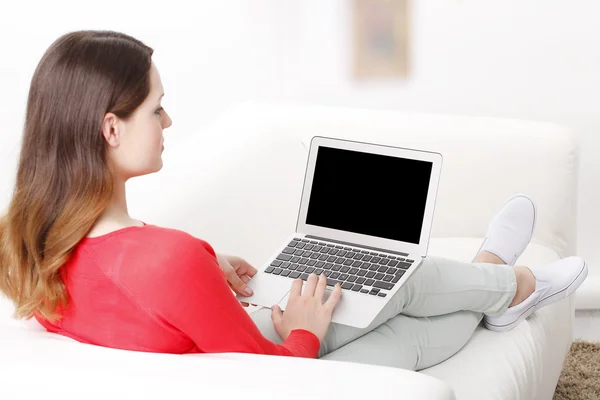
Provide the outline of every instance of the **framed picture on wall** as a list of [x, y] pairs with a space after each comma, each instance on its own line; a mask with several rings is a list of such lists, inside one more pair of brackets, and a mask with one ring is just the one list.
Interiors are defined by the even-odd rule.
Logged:
[[354, 53], [353, 74], [356, 79], [383, 78], [406, 78], [408, 74], [409, 19], [408, 14], [409, 0], [353, 0], [353, 46]]

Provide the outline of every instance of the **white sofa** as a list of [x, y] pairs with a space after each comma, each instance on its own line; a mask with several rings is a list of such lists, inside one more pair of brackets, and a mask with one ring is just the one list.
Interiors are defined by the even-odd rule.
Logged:
[[[490, 218], [508, 197], [519, 192], [529, 194], [538, 205], [538, 222], [533, 242], [518, 263], [536, 265], [574, 254], [578, 160], [576, 140], [567, 129], [544, 123], [486, 118], [409, 114], [397, 112], [312, 106], [245, 103], [223, 114], [208, 130], [179, 138], [166, 132], [164, 167], [160, 173], [130, 181], [128, 185], [131, 215], [150, 223], [182, 229], [210, 242], [217, 251], [239, 255], [259, 267], [288, 234], [294, 231], [309, 142], [314, 135], [330, 136], [431, 150], [443, 153], [444, 161], [429, 253], [470, 261], [480, 244]], [[43, 331], [36, 322], [10, 320], [11, 307], [5, 300], [0, 306], [0, 399], [31, 391], [65, 397], [123, 396], [136, 393], [186, 398], [203, 398], [209, 394], [219, 398], [376, 398], [449, 400], [454, 399], [522, 399], [551, 400], [571, 340], [574, 300], [570, 298], [540, 310], [511, 332], [495, 333], [479, 327], [471, 340], [458, 354], [437, 366], [418, 372], [358, 364], [242, 354], [190, 355], [183, 356], [128, 352], [81, 344]], [[69, 377], [69, 384], [56, 383]]]

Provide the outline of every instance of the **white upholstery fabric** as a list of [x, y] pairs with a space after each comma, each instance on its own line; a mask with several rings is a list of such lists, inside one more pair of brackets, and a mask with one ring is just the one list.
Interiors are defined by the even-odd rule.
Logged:
[[[587, 279], [578, 290], [575, 304], [576, 310], [600, 310], [600, 271], [597, 269], [591, 269]], [[594, 268], [592, 264], [588, 264], [589, 267]]]
[[[293, 399], [346, 399], [354, 396], [398, 399], [398, 384], [402, 386], [402, 399], [431, 399], [450, 400], [454, 398], [449, 388], [439, 380], [409, 371], [380, 367], [362, 366], [357, 364], [241, 354], [187, 355], [183, 356], [123, 351], [81, 344], [60, 336], [43, 332], [40, 326], [30, 320], [29, 329], [0, 324], [0, 399], [30, 398], [91, 399], [109, 398], [130, 399], [146, 398], [183, 399], [216, 398], [221, 399], [275, 399], [283, 397]], [[367, 385], [347, 385], [356, 381], [377, 382], [377, 386]], [[298, 385], [299, 379], [311, 379], [310, 387]], [[322, 380], [315, 378], [328, 376]]]
[[[240, 255], [258, 266], [294, 230], [310, 138], [315, 135], [334, 136], [442, 152], [444, 163], [435, 216], [430, 254], [469, 260], [477, 249], [491, 217], [506, 199], [519, 191], [531, 196], [540, 209], [533, 245], [523, 254], [522, 263], [539, 264], [574, 253], [578, 154], [575, 139], [568, 130], [551, 124], [497, 119], [406, 114], [396, 112], [261, 104], [245, 104], [226, 113], [207, 132], [191, 133], [185, 140], [166, 134], [165, 166], [160, 173], [137, 179], [128, 184], [131, 215], [149, 223], [183, 229], [210, 242], [217, 251]], [[499, 334], [480, 329], [458, 355], [421, 373], [351, 364], [246, 355], [211, 355], [179, 356], [132, 353], [82, 345], [35, 330], [40, 327], [7, 320], [11, 308], [0, 300], [0, 374], [8, 383], [0, 385], [0, 398], [21, 386], [20, 374], [39, 377], [41, 382], [55, 381], [67, 370], [75, 375], [80, 393], [110, 390], [110, 385], [123, 388], [144, 387], [152, 394], [164, 393], [169, 382], [186, 397], [213, 394], [221, 384], [229, 398], [319, 397], [336, 398], [360, 397], [443, 400], [453, 398], [450, 387], [458, 399], [551, 399], [571, 337], [573, 302], [571, 298], [539, 311], [513, 331]], [[306, 386], [298, 387], [298, 377], [310, 377], [310, 395]], [[225, 384], [224, 374], [236, 376], [236, 384]], [[364, 391], [356, 382], [377, 382]], [[401, 183], [401, 177], [390, 177], [390, 184]], [[102, 378], [93, 381], [92, 370]]]

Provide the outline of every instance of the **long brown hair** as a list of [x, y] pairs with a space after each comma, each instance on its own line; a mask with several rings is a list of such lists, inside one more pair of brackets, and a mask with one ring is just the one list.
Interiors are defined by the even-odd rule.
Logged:
[[111, 199], [113, 192], [113, 176], [108, 157], [107, 144], [101, 132], [103, 119], [108, 111], [126, 120], [144, 100], [150, 91], [149, 74], [153, 50], [139, 41], [125, 34], [108, 31], [79, 31], [63, 35], [50, 46], [41, 59], [32, 78], [28, 97], [23, 136], [14, 191], [7, 213], [0, 220], [0, 290], [14, 302], [16, 307], [14, 318], [29, 318], [38, 314], [49, 320], [60, 319], [60, 309], [67, 305], [68, 297], [62, 278], [61, 269], [78, 243], [87, 235]]

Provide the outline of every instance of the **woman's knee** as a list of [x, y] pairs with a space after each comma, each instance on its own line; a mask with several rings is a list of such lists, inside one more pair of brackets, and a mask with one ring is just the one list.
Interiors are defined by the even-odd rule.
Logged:
[[458, 353], [469, 341], [480, 322], [483, 314], [471, 311], [460, 311], [450, 314], [427, 318], [415, 318], [420, 325], [419, 330], [417, 347], [419, 356], [417, 361], [416, 370], [428, 368], [438, 364], [448, 359]]

